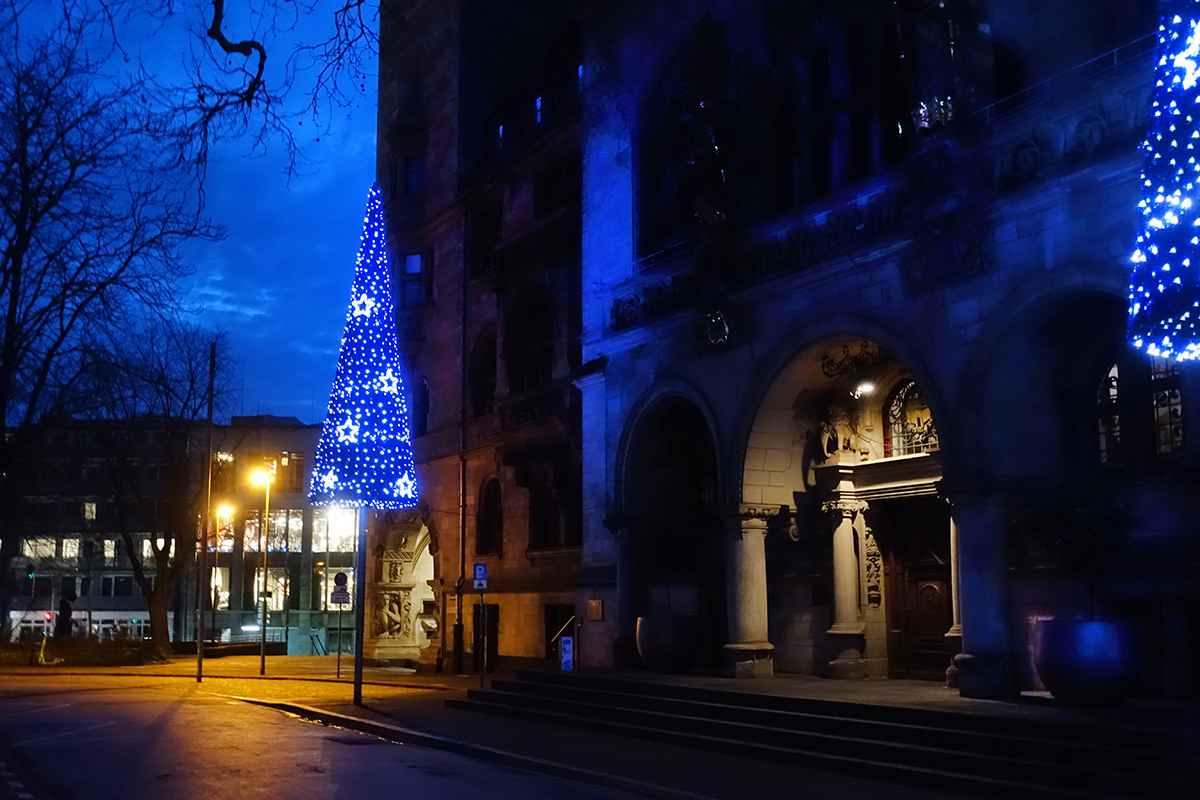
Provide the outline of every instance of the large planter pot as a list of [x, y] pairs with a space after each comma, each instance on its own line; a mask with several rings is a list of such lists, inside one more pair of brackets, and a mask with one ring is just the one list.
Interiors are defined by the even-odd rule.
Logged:
[[696, 663], [701, 653], [701, 628], [699, 616], [690, 615], [684, 616], [657, 615], [640, 617], [637, 621], [636, 636], [637, 649], [644, 663], [653, 671], [665, 673], [680, 673], [688, 671]]
[[1124, 621], [1075, 620], [1044, 620], [1039, 624], [1035, 663], [1040, 679], [1056, 700], [1066, 705], [1089, 707], [1115, 706], [1127, 699], [1137, 688], [1140, 667], [1138, 630], [1134, 624]]

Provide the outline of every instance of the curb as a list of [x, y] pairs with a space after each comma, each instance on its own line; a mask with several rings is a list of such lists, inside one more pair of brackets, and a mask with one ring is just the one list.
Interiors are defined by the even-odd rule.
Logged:
[[[57, 669], [47, 668], [42, 671], [15, 671], [0, 669], [0, 675], [19, 676], [91, 677], [152, 678], [195, 679], [195, 673], [151, 673], [139, 674], [126, 672], [72, 671], [67, 670], [83, 670], [88, 668], [75, 668]], [[203, 675], [205, 679], [315, 682], [353, 685], [353, 679], [344, 679], [301, 676], [223, 675]], [[385, 682], [364, 680], [361, 685], [389, 688], [397, 688], [434, 691], [461, 691], [460, 687], [443, 684], [427, 684], [408, 682]]]
[[660, 800], [713, 800], [710, 796], [683, 791], [639, 780], [556, 762], [459, 740], [292, 703], [231, 696], [231, 699], [270, 708], [308, 720], [332, 726], [353, 730], [397, 743], [436, 749], [527, 771], [604, 787]]

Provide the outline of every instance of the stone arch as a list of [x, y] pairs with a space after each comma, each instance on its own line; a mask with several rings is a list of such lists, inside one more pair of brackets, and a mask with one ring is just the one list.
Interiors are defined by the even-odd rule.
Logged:
[[683, 381], [667, 381], [649, 390], [628, 419], [621, 446], [616, 490], [620, 512], [621, 626], [630, 634], [637, 616], [668, 614], [697, 615], [700, 619], [702, 646], [708, 666], [719, 664], [726, 638], [725, 587], [725, 551], [719, 502], [720, 454], [713, 417], [701, 395]]
[[744, 518], [756, 517], [765, 521], [766, 616], [775, 665], [781, 671], [845, 677], [943, 677], [954, 651], [944, 639], [951, 623], [937, 633], [931, 653], [921, 649], [931, 641], [924, 636], [918, 648], [893, 630], [906, 619], [902, 609], [921, 586], [939, 589], [940, 619], [952, 618], [951, 571], [945, 558], [937, 569], [908, 563], [918, 537], [935, 540], [939, 554], [950, 550], [949, 510], [936, 496], [943, 469], [936, 446], [889, 453], [883, 440], [885, 403], [900, 388], [916, 384], [929, 402], [920, 408], [953, 436], [938, 382], [903, 336], [874, 321], [846, 315], [800, 328], [778, 345], [747, 397], [737, 434], [741, 451], [739, 485], [733, 495], [741, 499]]
[[[864, 341], [875, 343], [890, 356], [882, 378], [895, 380], [900, 370], [909, 375], [922, 387], [942, 439], [952, 438], [955, 425], [954, 415], [944, 400], [941, 381], [937, 380], [917, 350], [898, 332], [874, 320], [846, 314], [797, 328], [780, 342], [755, 375], [738, 416], [730, 456], [730, 465], [741, 464], [742, 469], [729, 469], [727, 494], [745, 503], [768, 504], [760, 495], [745, 495], [745, 476], [748, 451], [757, 420], [764, 407], [790, 409], [796, 395], [803, 390], [803, 376], [789, 376], [788, 372], [805, 353], [817, 359], [808, 371], [821, 376], [818, 349], [825, 343], [836, 343], [835, 350], [842, 345], [856, 345]], [[948, 453], [943, 445], [942, 461], [944, 469], [948, 469]], [[885, 392], [891, 386], [884, 382], [879, 388]]]
[[1123, 346], [1127, 297], [1127, 273], [1117, 266], [1097, 272], [1093, 265], [1063, 265], [1052, 273], [1023, 283], [1010, 292], [990, 315], [966, 357], [957, 385], [959, 437], [949, 446], [964, 479], [983, 479], [1035, 473], [1057, 466], [1062, 460], [1062, 440], [1056, 396], [1068, 381], [1092, 382], [1081, 377], [1094, 371], [1098, 379], [1103, 361]]

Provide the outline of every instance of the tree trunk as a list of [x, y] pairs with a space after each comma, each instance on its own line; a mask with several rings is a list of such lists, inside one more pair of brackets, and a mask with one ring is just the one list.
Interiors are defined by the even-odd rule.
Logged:
[[147, 596], [152, 644], [161, 656], [168, 656], [171, 651], [168, 620], [167, 586], [159, 585]]

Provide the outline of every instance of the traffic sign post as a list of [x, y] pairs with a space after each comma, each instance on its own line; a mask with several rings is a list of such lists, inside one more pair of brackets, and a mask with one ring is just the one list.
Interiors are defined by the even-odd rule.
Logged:
[[486, 673], [487, 635], [487, 612], [484, 600], [484, 592], [487, 587], [487, 564], [478, 562], [473, 565], [474, 587], [480, 591], [480, 612], [478, 616], [480, 627], [478, 639], [480, 652], [476, 655], [480, 670], [480, 688], [484, 688], [484, 677]]
[[349, 603], [350, 599], [347, 588], [347, 575], [343, 572], [339, 572], [334, 577], [335, 587], [331, 594], [331, 602], [338, 605], [338, 640], [337, 663], [337, 678], [340, 678], [340, 661], [343, 640], [342, 629], [342, 606]]

